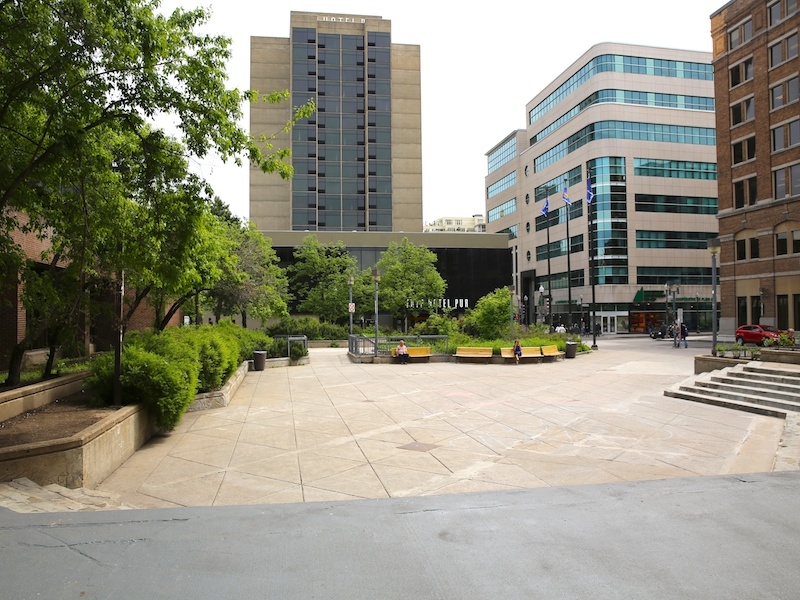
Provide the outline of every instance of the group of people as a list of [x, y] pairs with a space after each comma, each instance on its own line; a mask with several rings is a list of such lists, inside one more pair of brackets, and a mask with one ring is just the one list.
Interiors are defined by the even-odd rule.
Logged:
[[684, 322], [676, 322], [673, 326], [672, 330], [674, 338], [674, 347], [678, 348], [682, 339], [685, 346], [683, 347], [688, 348], [688, 328]]

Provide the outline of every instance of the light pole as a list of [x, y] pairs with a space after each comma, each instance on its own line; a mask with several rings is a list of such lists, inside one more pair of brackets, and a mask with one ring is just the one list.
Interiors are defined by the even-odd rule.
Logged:
[[348, 306], [349, 318], [349, 333], [352, 337], [353, 333], [353, 316], [355, 308], [353, 304], [353, 286], [355, 281], [353, 275], [348, 276], [349, 294], [349, 302]]
[[716, 291], [717, 273], [717, 256], [720, 252], [720, 247], [719, 238], [711, 238], [707, 240], [707, 248], [711, 255], [711, 266], [712, 288], [711, 300], [712, 336], [712, 356], [716, 356], [717, 336], [717, 295]]
[[528, 296], [526, 293], [523, 297], [523, 309], [524, 323], [527, 327], [530, 323], [529, 318], [530, 318], [529, 313], [528, 300]]
[[563, 199], [566, 203], [566, 229], [567, 263], [568, 304], [568, 309], [567, 326], [571, 331], [572, 325], [572, 312], [571, 279], [571, 267], [570, 260], [571, 250], [570, 231], [569, 226], [571, 202], [568, 193], [568, 178], [564, 177], [564, 190], [562, 196]]
[[[538, 291], [540, 295], [539, 298], [539, 305], [543, 307], [543, 301], [544, 287], [541, 283], [538, 289]], [[544, 315], [542, 315], [542, 323], [544, 323]]]
[[584, 328], [583, 307], [583, 301], [582, 296], [579, 297], [580, 305], [580, 332], [579, 332], [582, 336]]
[[378, 353], [378, 337], [379, 333], [378, 314], [378, 292], [380, 277], [379, 268], [375, 267], [372, 270], [372, 276], [374, 283], [374, 306], [375, 328], [375, 335], [374, 356], [377, 357]]
[[513, 342], [514, 336], [514, 294], [515, 286], [512, 284], [508, 286], [510, 303], [510, 337]]
[[696, 318], [696, 331], [699, 335], [700, 332], [699, 317], [699, 311], [700, 313], [699, 306], [699, 293], [696, 293], [696, 302], [695, 306]]

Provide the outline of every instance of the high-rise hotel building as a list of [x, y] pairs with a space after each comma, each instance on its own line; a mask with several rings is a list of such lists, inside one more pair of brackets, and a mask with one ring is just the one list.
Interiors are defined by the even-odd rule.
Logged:
[[[705, 241], [717, 235], [717, 176], [713, 70], [709, 53], [606, 43], [591, 48], [526, 105], [527, 129], [512, 132], [489, 151], [486, 184], [487, 232], [509, 232], [516, 294], [526, 320], [549, 320], [566, 325], [589, 322], [590, 309], [595, 308], [598, 326], [605, 332], [643, 331], [680, 316], [692, 327], [710, 325], [711, 267]], [[587, 204], [587, 180], [590, 176], [594, 198]]]
[[380, 17], [323, 13], [291, 12], [291, 38], [251, 37], [251, 88], [263, 92], [290, 89], [291, 104], [272, 105], [261, 102], [251, 106], [250, 131], [254, 136], [278, 134], [291, 117], [291, 108], [314, 98], [318, 110], [310, 120], [298, 124], [290, 134], [279, 135], [274, 147], [291, 147], [295, 176], [288, 181], [250, 169], [250, 218], [260, 230], [273, 231], [422, 232], [422, 211], [420, 46], [391, 43], [391, 22]]
[[732, 334], [739, 324], [760, 323], [800, 330], [800, 59], [798, 55], [798, 37], [800, 33], [800, 14], [797, 0], [733, 0], [711, 15], [718, 130], [720, 267], [721, 305], [720, 332]]

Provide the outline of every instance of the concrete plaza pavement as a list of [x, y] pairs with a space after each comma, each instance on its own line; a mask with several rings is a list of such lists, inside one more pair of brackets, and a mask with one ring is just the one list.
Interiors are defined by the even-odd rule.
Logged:
[[555, 363], [517, 365], [436, 363], [402, 365], [350, 363], [344, 349], [311, 349], [309, 365], [250, 372], [227, 408], [188, 413], [176, 430], [151, 440], [97, 488], [115, 494], [127, 505], [142, 508], [287, 503], [392, 498], [760, 472], [771, 472], [784, 421], [665, 397], [662, 390], [693, 375], [693, 356], [710, 351], [710, 339], [694, 337], [689, 348], [673, 348], [671, 342], [644, 337], [603, 335], [598, 340], [599, 350]]
[[692, 374], [692, 356], [708, 348], [673, 349], [667, 341], [603, 336], [599, 352], [553, 364], [516, 366], [439, 363], [423, 365], [354, 365], [338, 350], [313, 350], [311, 365], [250, 373], [229, 408], [188, 415], [177, 431], [150, 442], [100, 486], [121, 494], [133, 504], [162, 507], [140, 510], [23, 514], [0, 508], [0, 560], [4, 575], [0, 597], [12, 599], [193, 598], [370, 600], [379, 599], [449, 600], [522, 599], [795, 599], [800, 587], [800, 471], [770, 473], [783, 421], [663, 397], [663, 388]]

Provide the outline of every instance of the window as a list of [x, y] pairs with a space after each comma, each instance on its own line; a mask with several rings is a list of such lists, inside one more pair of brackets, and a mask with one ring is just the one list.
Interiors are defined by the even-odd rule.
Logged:
[[750, 238], [750, 258], [753, 259], [760, 258], [759, 245], [759, 239], [754, 237], [755, 238]]
[[742, 208], [756, 204], [757, 194], [757, 178], [754, 176], [743, 180], [734, 182], [733, 186], [734, 196], [734, 208]]
[[779, 0], [768, 7], [769, 21], [769, 25], [773, 26], [796, 12], [798, 7], [798, 0]]
[[800, 253], [800, 230], [792, 231], [792, 254]]
[[800, 164], [796, 164], [787, 167], [783, 167], [773, 171], [774, 197], [777, 200], [789, 196], [796, 196], [800, 195]]
[[751, 57], [730, 68], [730, 87], [732, 88], [752, 79], [753, 77], [753, 59]]
[[788, 255], [788, 233], [786, 232], [776, 233], [775, 240], [775, 253], [777, 256], [784, 255]]
[[772, 141], [773, 151], [779, 151], [790, 147], [800, 143], [800, 119], [795, 120], [772, 129]]
[[731, 106], [731, 124], [734, 126], [754, 118], [754, 100], [752, 96]]
[[736, 241], [735, 245], [736, 251], [736, 261], [742, 261], [747, 259], [746, 250], [746, 239], [740, 239]]
[[735, 143], [732, 145], [733, 165], [755, 159], [756, 145], [754, 136]]
[[776, 109], [793, 102], [797, 101], [800, 97], [800, 79], [796, 76], [771, 88], [770, 93], [771, 109]]
[[770, 63], [770, 67], [775, 67], [789, 60], [798, 56], [798, 34], [794, 33], [769, 48]]
[[748, 19], [737, 26], [728, 32], [729, 49], [732, 50], [749, 41], [752, 37], [752, 19]]

